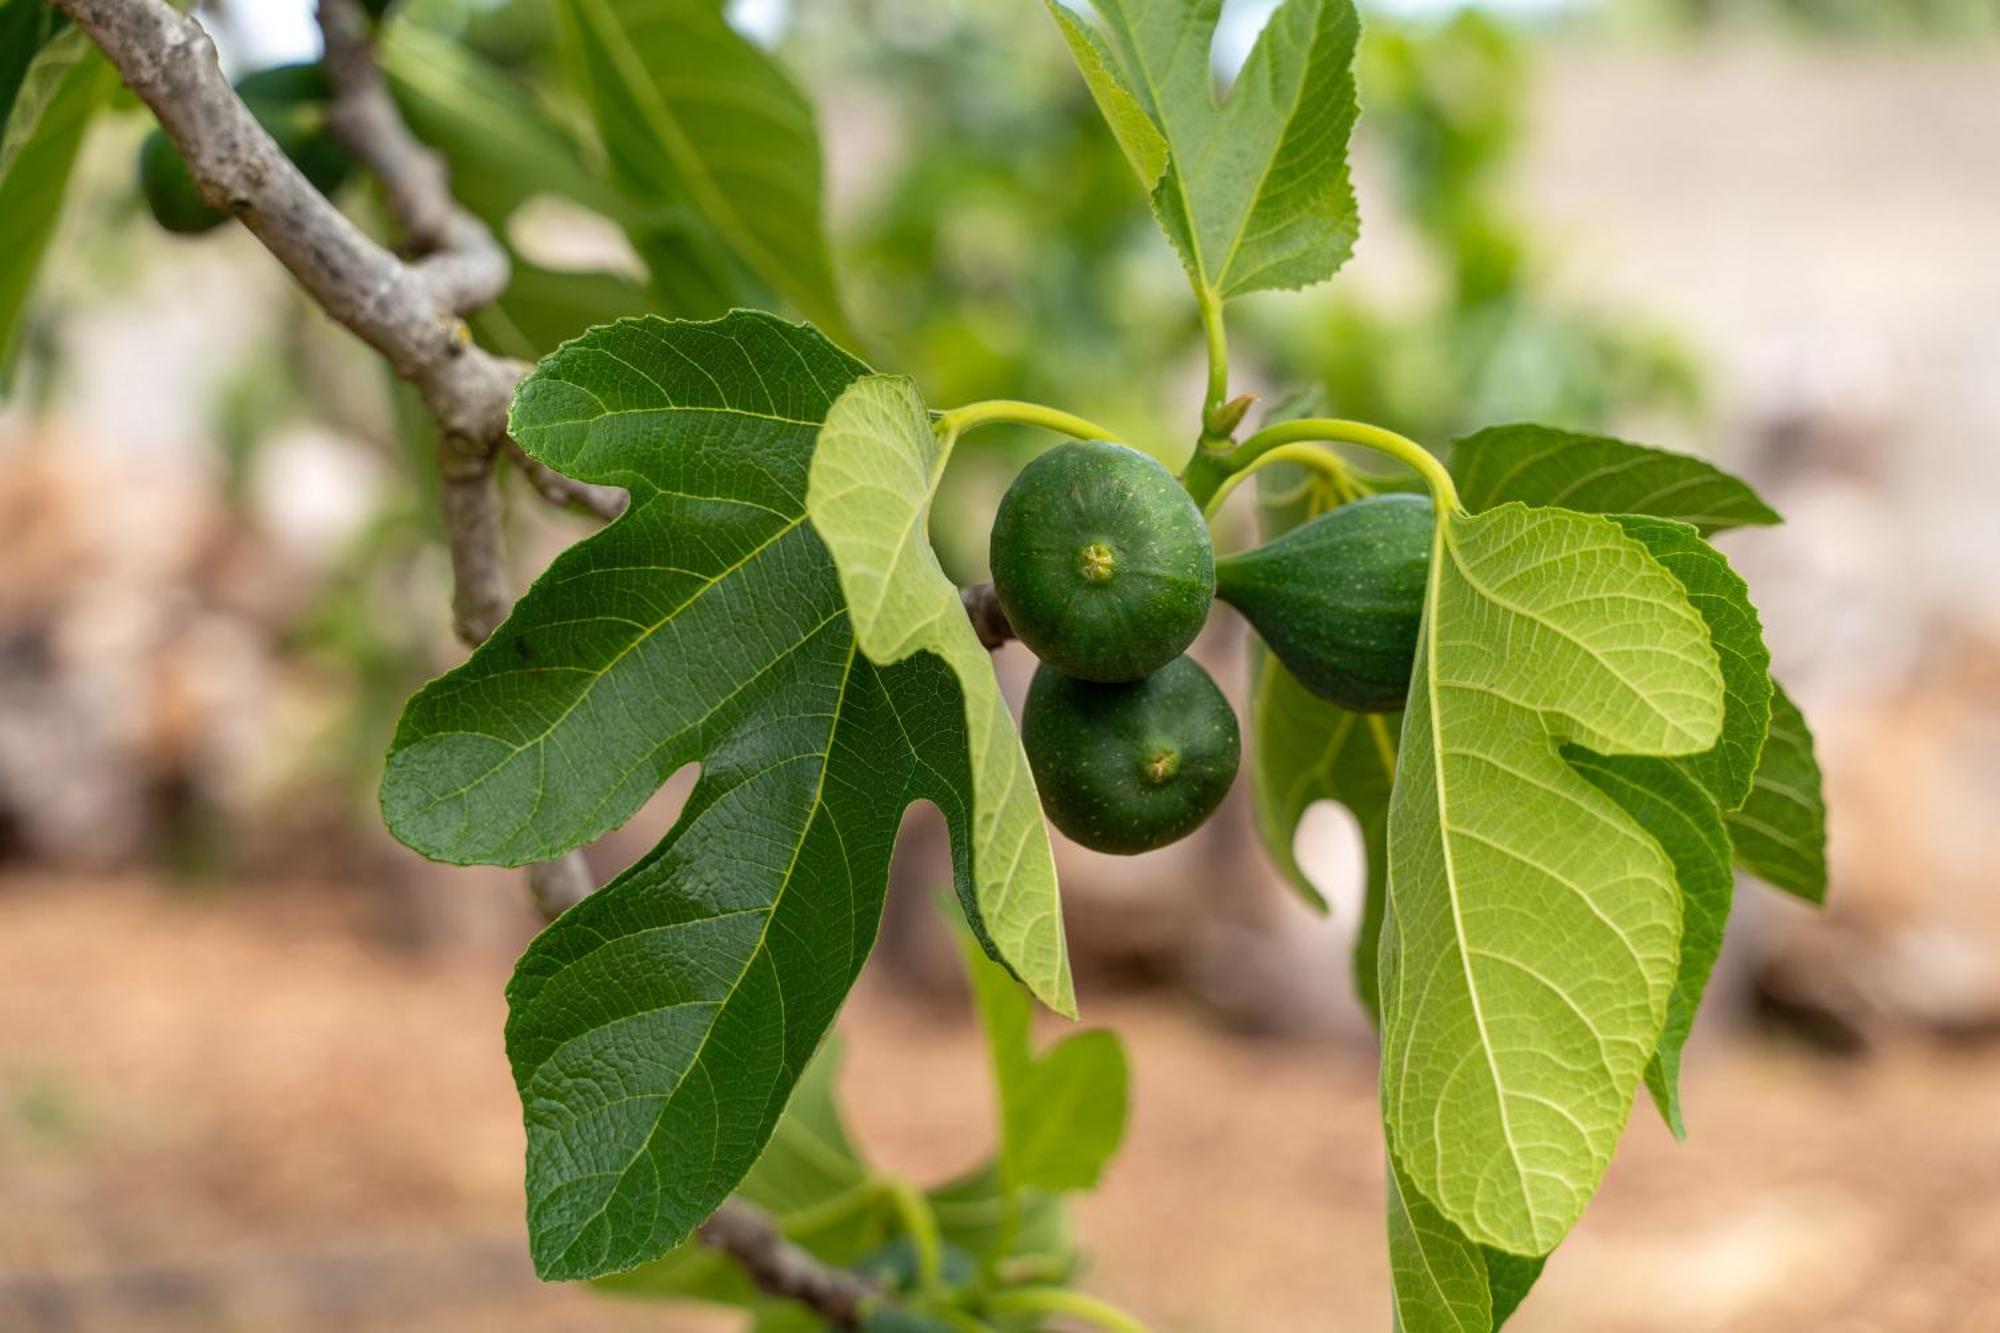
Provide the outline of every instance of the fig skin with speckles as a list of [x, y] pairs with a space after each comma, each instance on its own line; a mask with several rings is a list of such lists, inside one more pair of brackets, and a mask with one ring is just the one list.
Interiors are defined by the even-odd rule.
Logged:
[[1107, 684], [1077, 680], [1043, 664], [1032, 683], [1023, 716], [1022, 738], [1046, 814], [1060, 831], [1083, 846], [1113, 854], [1138, 854], [1167, 845], [1193, 832], [1213, 813], [1228, 792], [1240, 765], [1240, 729], [1228, 700], [1209, 674], [1191, 658], [1182, 655], [1140, 681]]
[[990, 557], [995, 592], [1018, 638], [1044, 662], [1067, 676], [1100, 683], [1133, 681], [1160, 669], [1184, 652], [1206, 621], [1215, 590], [1215, 559], [1205, 519], [1182, 485], [1155, 460], [1120, 443], [1072, 441], [1039, 456], [1016, 478], [997, 511], [991, 534]]

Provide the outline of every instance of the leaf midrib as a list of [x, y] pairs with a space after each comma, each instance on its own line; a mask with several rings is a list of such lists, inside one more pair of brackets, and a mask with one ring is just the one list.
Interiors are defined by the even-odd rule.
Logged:
[[[1187, 177], [1162, 112], [1160, 130], [1168, 148], [1168, 169], [1166, 175], [1172, 178], [1189, 228], [1189, 242], [1196, 283], [1205, 293], [1214, 294], [1220, 290], [1210, 281], [1203, 255], [1196, 214], [1188, 187]], [[1155, 80], [1147, 62], [1145, 45], [1133, 31], [1130, 44], [1135, 62], [1147, 92], [1155, 106], [1164, 107], [1164, 87]], [[1212, 49], [1213, 35], [1213, 29], [1209, 33], [1209, 44]], [[1129, 28], [1130, 20], [1124, 17], [1121, 9], [1121, 16]]]
[[[701, 1065], [718, 1022], [767, 946], [770, 928], [795, 877], [803, 848], [824, 805], [825, 786], [859, 647], [851, 638], [838, 693], [827, 728], [818, 777], [789, 860], [765, 913], [759, 932], [726, 990], [713, 1001], [715, 1020], [709, 1023], [672, 1087], [660, 1095], [660, 1107], [651, 1126], [628, 1161], [616, 1172], [594, 1173], [601, 1176], [615, 1176], [616, 1182], [605, 1194], [598, 1208], [583, 1220], [561, 1257], [566, 1260], [586, 1229], [604, 1215], [631, 1169], [646, 1155], [659, 1132], [661, 1122], [688, 1077]], [[780, 1009], [780, 1028], [784, 1027], [782, 987], [774, 990]]]
[[[662, 99], [617, 17], [605, 12], [605, 0], [575, 0], [590, 13], [593, 24], [638, 105], [683, 176], [694, 187], [703, 212], [731, 244], [780, 285], [796, 289], [786, 265], [766, 248], [719, 190], [693, 148], [685, 130]], [[607, 24], [613, 35], [605, 34]]]
[[[1255, 188], [1250, 191], [1238, 213], [1230, 246], [1218, 271], [1225, 286], [1235, 258], [1247, 233], [1249, 222], [1296, 118], [1309, 81], [1310, 59], [1303, 62], [1287, 109], [1280, 123], [1280, 129], [1260, 171]], [[1278, 22], [1279, 14], [1274, 10], [1251, 53], [1250, 61], [1254, 61], [1270, 35], [1272, 25]], [[1232, 87], [1230, 102], [1216, 112], [1218, 119], [1227, 118], [1230, 104], [1235, 103], [1235, 89]], [[1321, 14], [1315, 16], [1313, 31], [1316, 37]]]
[[1526, 1169], [1513, 1136], [1505, 1084], [1491, 1041], [1474, 972], [1456, 873], [1447, 790], [1438, 663], [1438, 600], [1446, 554], [1472, 587], [1479, 587], [1469, 576], [1452, 535], [1452, 510], [1447, 506], [1438, 512], [1433, 547], [1433, 573], [1427, 584], [1425, 602], [1425, 658], [1432, 747], [1433, 779], [1437, 806], [1441, 862], [1444, 872], [1453, 928], [1476, 1032], [1492, 1078], [1501, 1132], [1527, 1215], [1535, 1215], [1526, 1187]]

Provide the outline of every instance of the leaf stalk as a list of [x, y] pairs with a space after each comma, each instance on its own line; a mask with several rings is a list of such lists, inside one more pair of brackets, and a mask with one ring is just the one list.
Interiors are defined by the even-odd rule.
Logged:
[[941, 437], [952, 439], [985, 425], [1005, 423], [1038, 427], [1080, 439], [1116, 441], [1120, 437], [1105, 428], [1076, 415], [1034, 403], [1015, 400], [987, 400], [939, 413], [934, 426]]
[[1297, 463], [1323, 475], [1334, 489], [1336, 502], [1342, 505], [1371, 492], [1339, 456], [1316, 444], [1292, 443], [1273, 448], [1239, 470], [1226, 475], [1214, 492], [1203, 505], [1204, 516], [1213, 518], [1231, 493], [1261, 467], [1287, 462]]
[[1205, 449], [1228, 448], [1235, 427], [1224, 418], [1229, 406], [1227, 337], [1221, 298], [1204, 284], [1197, 285], [1196, 295], [1207, 350], [1208, 376], [1204, 406], [1202, 444]]
[[[1356, 445], [1385, 455], [1412, 469], [1426, 484], [1441, 515], [1463, 509], [1454, 482], [1442, 462], [1423, 446], [1395, 432], [1363, 422], [1334, 419], [1310, 418], [1279, 423], [1257, 432], [1225, 457], [1225, 479], [1249, 470], [1274, 451], [1289, 445], [1307, 443]], [[1197, 501], [1206, 505], [1213, 496], [1196, 494]], [[1297, 455], [1287, 455], [1291, 461], [1304, 461]]]

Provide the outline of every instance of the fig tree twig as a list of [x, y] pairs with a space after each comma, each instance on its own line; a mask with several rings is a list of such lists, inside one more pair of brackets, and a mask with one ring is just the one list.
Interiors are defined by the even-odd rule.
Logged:
[[457, 314], [468, 314], [493, 302], [505, 289], [510, 276], [508, 257], [485, 224], [458, 205], [450, 190], [449, 170], [441, 156], [416, 138], [400, 115], [374, 56], [371, 19], [357, 0], [319, 0], [317, 16], [324, 43], [323, 64], [332, 92], [328, 123], [336, 138], [379, 180], [417, 272], [439, 305]]
[[621, 488], [578, 481], [554, 470], [529, 454], [510, 439], [507, 446], [510, 455], [539, 494], [550, 503], [559, 507], [580, 509], [607, 522], [619, 516], [628, 507], [629, 497]]
[[[396, 211], [422, 223], [428, 252], [407, 263], [371, 240], [310, 184], [256, 121], [221, 73], [212, 43], [200, 25], [161, 0], [55, 0], [107, 55], [181, 152], [204, 199], [238, 217], [326, 312], [386, 358], [398, 374], [413, 383], [440, 429], [445, 457], [447, 526], [455, 574], [454, 617], [460, 637], [473, 644], [488, 636], [511, 605], [498, 546], [498, 499], [493, 493], [492, 458], [506, 434], [506, 408], [523, 368], [474, 346], [459, 314], [497, 298], [509, 275], [505, 253], [478, 222], [428, 197], [442, 188], [441, 169], [416, 167], [406, 144], [357, 154], [388, 172], [391, 198], [406, 200]], [[380, 107], [364, 118], [379, 129]], [[335, 11], [353, 0], [329, 0]]]
[[982, 645], [994, 651], [1016, 637], [1011, 623], [999, 602], [993, 585], [989, 582], [971, 586], [961, 590], [961, 601]]
[[882, 1294], [873, 1284], [854, 1273], [829, 1266], [785, 1238], [773, 1219], [765, 1212], [736, 1198], [726, 1201], [698, 1231], [702, 1243], [734, 1260], [761, 1292], [802, 1303], [838, 1328], [858, 1328], [865, 1306]]

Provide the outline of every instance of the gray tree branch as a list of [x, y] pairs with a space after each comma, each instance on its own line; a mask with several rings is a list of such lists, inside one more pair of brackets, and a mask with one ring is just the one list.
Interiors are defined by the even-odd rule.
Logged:
[[[204, 198], [238, 217], [327, 313], [386, 358], [396, 372], [415, 386], [441, 431], [446, 482], [446, 518], [456, 579], [453, 610], [460, 636], [473, 644], [488, 636], [512, 603], [498, 550], [499, 516], [492, 467], [506, 433], [507, 406], [523, 368], [476, 347], [459, 314], [497, 297], [507, 281], [507, 257], [483, 226], [451, 205], [441, 168], [406, 136], [386, 147], [355, 141], [359, 156], [382, 170], [399, 215], [423, 228], [412, 239], [429, 250], [408, 264], [369, 238], [306, 180], [236, 96], [217, 63], [213, 44], [199, 24], [161, 0], [56, 0], [56, 4], [93, 38], [181, 151]], [[379, 130], [384, 118], [398, 124], [375, 75], [374, 86], [341, 89], [338, 114], [350, 132]], [[356, 30], [337, 15], [355, 8], [351, 0], [329, 0], [339, 43]], [[329, 66], [337, 79], [353, 75], [345, 61]]]
[[876, 1287], [854, 1273], [826, 1266], [811, 1254], [786, 1239], [768, 1214], [737, 1199], [727, 1200], [698, 1231], [702, 1243], [734, 1260], [761, 1292], [805, 1304], [838, 1328], [858, 1328], [866, 1304], [881, 1295]]
[[325, 48], [323, 63], [334, 94], [328, 117], [332, 132], [380, 182], [414, 263], [410, 265], [439, 306], [456, 314], [469, 314], [493, 302], [505, 289], [510, 277], [508, 256], [484, 223], [459, 206], [451, 193], [448, 167], [441, 156], [417, 139], [404, 122], [373, 54], [371, 20], [357, 0], [319, 0], [318, 17]]

